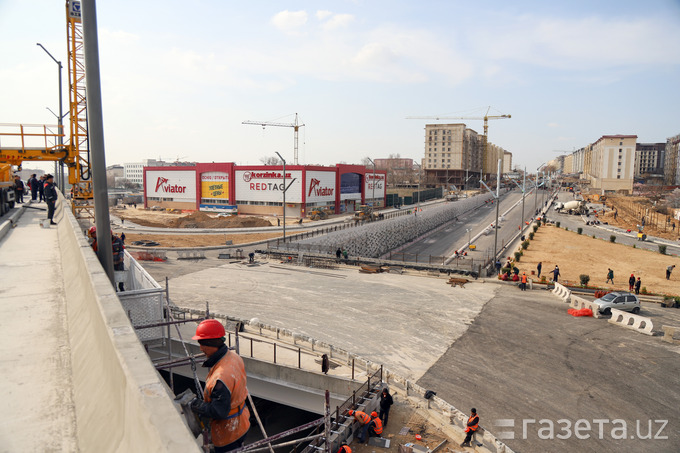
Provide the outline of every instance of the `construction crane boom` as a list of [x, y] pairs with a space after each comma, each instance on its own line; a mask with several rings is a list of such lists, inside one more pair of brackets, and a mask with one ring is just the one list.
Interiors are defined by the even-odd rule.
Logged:
[[243, 121], [242, 124], [252, 125], [256, 125], [260, 126], [264, 128], [269, 126], [274, 127], [294, 127], [294, 165], [298, 165], [298, 134], [299, 128], [305, 126], [305, 124], [298, 124], [298, 115], [296, 112], [295, 117], [295, 123], [285, 123], [262, 121], [250, 121], [252, 120]]
[[456, 119], [457, 120], [483, 120], [484, 122], [483, 146], [482, 165], [482, 172], [487, 163], [488, 155], [488, 120], [493, 119], [508, 119], [512, 116], [508, 114], [496, 115], [488, 115], [490, 108], [490, 106], [484, 116], [470, 117], [455, 117], [433, 116], [410, 117], [406, 117], [406, 119], [419, 119], [446, 120]]

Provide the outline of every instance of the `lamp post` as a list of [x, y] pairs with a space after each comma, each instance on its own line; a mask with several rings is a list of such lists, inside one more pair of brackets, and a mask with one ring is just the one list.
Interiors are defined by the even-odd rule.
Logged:
[[[58, 143], [61, 147], [63, 144], [63, 137], [64, 133], [63, 128], [63, 119], [64, 117], [62, 103], [62, 63], [55, 58], [42, 44], [36, 42], [36, 45], [43, 49], [54, 62], [58, 65], [59, 101], [59, 115], [57, 116], [58, 120]], [[55, 160], [55, 176], [57, 180], [57, 184], [62, 192], [64, 191], [63, 172], [63, 163], [57, 163]], [[60, 166], [61, 171], [58, 171], [58, 165]]]
[[418, 192], [417, 203], [417, 207], [419, 210], [420, 202], [420, 191], [421, 179], [421, 175], [422, 167], [420, 163], [414, 162], [415, 165], [418, 165], [419, 170], [418, 175], [419, 173], [418, 186]]
[[372, 195], [372, 202], [371, 206], [376, 207], [374, 206], [375, 202], [375, 164], [373, 160], [369, 157], [367, 157], [368, 159], [371, 163], [373, 167], [373, 177], [372, 190], [373, 188]]
[[466, 231], [468, 234], [468, 250], [471, 244], [471, 229], [467, 228], [469, 229], [466, 229]]
[[275, 152], [279, 157], [283, 163], [283, 220], [283, 239], [285, 245], [286, 229], [286, 162], [284, 158], [278, 153], [280, 152]]
[[500, 179], [502, 160], [498, 158], [497, 173], [496, 190], [495, 194], [481, 179], [480, 183], [490, 192], [495, 199], [496, 205], [496, 220], [494, 224], [495, 235], [494, 236], [494, 248], [493, 263], [497, 258], [497, 250], [498, 228], [499, 216], [500, 194]]

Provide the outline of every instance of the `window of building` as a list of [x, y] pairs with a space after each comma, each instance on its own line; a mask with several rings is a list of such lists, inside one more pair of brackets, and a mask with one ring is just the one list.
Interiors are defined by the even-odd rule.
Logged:
[[621, 179], [621, 175], [617, 175], [617, 179]]

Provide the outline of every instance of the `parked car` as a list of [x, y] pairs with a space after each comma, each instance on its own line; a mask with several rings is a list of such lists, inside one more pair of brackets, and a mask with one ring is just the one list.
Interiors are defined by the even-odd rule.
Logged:
[[611, 314], [611, 309], [613, 308], [625, 311], [629, 311], [635, 314], [639, 313], [640, 309], [640, 302], [637, 296], [629, 292], [611, 292], [598, 299], [594, 300], [594, 303], [598, 304], [600, 313], [607, 315]]

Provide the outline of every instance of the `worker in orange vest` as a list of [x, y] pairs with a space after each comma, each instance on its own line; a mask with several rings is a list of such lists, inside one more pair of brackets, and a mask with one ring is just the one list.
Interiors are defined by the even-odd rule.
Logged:
[[526, 272], [523, 272], [521, 278], [521, 283], [520, 287], [522, 291], [526, 291], [527, 279], [527, 277]]
[[359, 422], [361, 426], [358, 431], [358, 438], [361, 443], [365, 443], [366, 439], [366, 434], [368, 425], [371, 421], [370, 416], [363, 411], [349, 410], [348, 413], [349, 416], [354, 416], [355, 420]]
[[217, 453], [223, 453], [241, 447], [248, 431], [250, 426], [250, 413], [246, 404], [247, 393], [246, 382], [246, 374], [243, 361], [239, 355], [229, 349], [225, 342], [226, 333], [224, 327], [218, 320], [212, 319], [203, 320], [197, 327], [196, 334], [192, 339], [198, 340], [201, 351], [208, 357], [202, 366], [211, 368], [205, 382], [204, 400], [194, 399], [191, 403], [191, 409], [200, 416], [210, 418], [211, 437]]
[[352, 451], [350, 447], [345, 443], [347, 442], [342, 442], [340, 448], [337, 453], [352, 453]]
[[381, 437], [383, 430], [382, 420], [378, 416], [377, 412], [373, 411], [370, 415], [371, 415], [371, 420], [367, 426], [368, 437]]
[[479, 417], [476, 412], [476, 408], [471, 408], [471, 413], [469, 417], [465, 431], [467, 433], [463, 443], [459, 444], [463, 447], [471, 447], [470, 442], [474, 433], [476, 432], [479, 426]]

